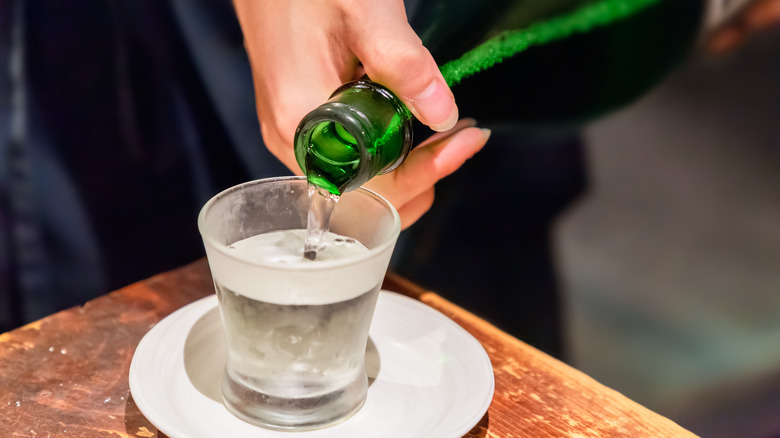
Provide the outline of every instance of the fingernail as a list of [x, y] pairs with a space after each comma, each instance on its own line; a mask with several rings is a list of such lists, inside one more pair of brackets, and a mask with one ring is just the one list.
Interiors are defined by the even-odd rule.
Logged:
[[451, 112], [445, 121], [440, 123], [433, 123], [429, 126], [435, 131], [442, 132], [453, 128], [458, 121], [459, 115], [457, 106], [453, 105]]
[[413, 105], [420, 120], [436, 131], [442, 132], [453, 128], [458, 120], [458, 110], [455, 104], [451, 93], [444, 82], [437, 78], [419, 95], [412, 100]]
[[485, 128], [481, 128], [481, 130], [485, 138], [485, 142], [486, 141], [490, 138], [492, 131], [489, 129]]
[[463, 125], [465, 127], [476, 127], [478, 123], [477, 123], [476, 119], [470, 117], [466, 117], [458, 122]]

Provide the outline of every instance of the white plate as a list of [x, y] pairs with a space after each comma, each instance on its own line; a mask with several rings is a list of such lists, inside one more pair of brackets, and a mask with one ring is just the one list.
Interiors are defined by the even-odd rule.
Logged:
[[237, 438], [292, 437], [308, 438], [345, 437], [426, 437], [459, 438], [469, 432], [481, 419], [487, 410], [494, 392], [494, 381], [491, 363], [485, 351], [476, 339], [444, 315], [420, 302], [395, 293], [383, 291], [380, 295], [370, 330], [366, 367], [371, 382], [366, 402], [359, 412], [342, 423], [324, 429], [302, 432], [278, 432], [250, 425], [229, 413], [221, 402], [219, 383], [225, 360], [225, 348], [216, 295], [212, 295], [183, 307], [162, 320], [146, 334], [137, 347], [130, 367], [129, 382], [134, 401], [146, 418], [165, 434], [173, 438], [226, 437]]

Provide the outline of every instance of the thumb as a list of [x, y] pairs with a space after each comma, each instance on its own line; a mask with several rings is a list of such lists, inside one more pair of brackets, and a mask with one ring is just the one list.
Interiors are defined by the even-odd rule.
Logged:
[[361, 15], [361, 19], [352, 24], [351, 49], [362, 63], [367, 75], [374, 81], [387, 87], [402, 100], [418, 120], [437, 131], [446, 131], [452, 128], [458, 120], [458, 111], [453, 95], [441, 74], [435, 61], [408, 23], [402, 2], [377, 2], [377, 8], [384, 10]]

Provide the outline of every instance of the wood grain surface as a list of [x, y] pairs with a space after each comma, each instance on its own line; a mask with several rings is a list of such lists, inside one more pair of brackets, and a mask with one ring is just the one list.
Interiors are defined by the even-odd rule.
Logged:
[[[205, 259], [185, 267], [153, 277], [17, 329], [0, 335], [0, 437], [164, 437], [135, 407], [128, 387], [128, 371], [136, 345], [152, 326], [167, 315], [186, 304], [213, 293], [211, 277]], [[466, 437], [659, 437], [694, 436], [673, 422], [645, 408], [572, 368], [527, 345], [461, 308], [391, 273], [386, 280], [385, 288], [417, 298], [456, 321], [482, 343], [492, 361], [497, 391], [488, 412]]]

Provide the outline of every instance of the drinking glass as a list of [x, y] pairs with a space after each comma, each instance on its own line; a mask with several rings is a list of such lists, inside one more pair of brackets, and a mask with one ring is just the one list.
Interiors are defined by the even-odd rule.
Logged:
[[331, 215], [330, 230], [348, 239], [355, 239], [366, 247], [367, 251], [340, 259], [294, 263], [249, 260], [230, 249], [234, 243], [259, 234], [282, 230], [305, 229], [309, 204], [307, 180], [299, 176], [251, 181], [225, 190], [207, 202], [201, 211], [198, 220], [217, 294], [227, 345], [227, 362], [221, 385], [224, 405], [236, 416], [250, 423], [276, 429], [315, 429], [342, 421], [358, 411], [366, 399], [368, 383], [364, 362], [369, 327], [379, 291], [400, 231], [400, 219], [394, 208], [377, 194], [362, 188], [344, 194]]

